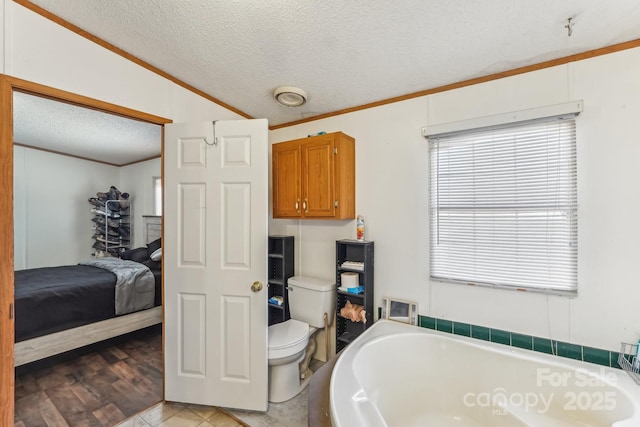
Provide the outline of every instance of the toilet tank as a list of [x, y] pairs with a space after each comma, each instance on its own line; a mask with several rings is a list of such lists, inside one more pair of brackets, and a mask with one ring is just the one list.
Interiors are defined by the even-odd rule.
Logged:
[[330, 280], [312, 277], [294, 276], [288, 279], [288, 293], [290, 314], [292, 319], [301, 321], [318, 328], [324, 327], [324, 313], [328, 314], [328, 324], [331, 324], [332, 320], [335, 315], [335, 303], [336, 299], [335, 290], [335, 283]]

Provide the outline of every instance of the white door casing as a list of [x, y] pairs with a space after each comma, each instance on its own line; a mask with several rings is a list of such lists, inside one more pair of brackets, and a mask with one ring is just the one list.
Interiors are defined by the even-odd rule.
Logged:
[[251, 120], [169, 124], [165, 126], [164, 155], [164, 239], [163, 245], [165, 350], [165, 399], [171, 401], [265, 411], [267, 407], [268, 380], [267, 339], [267, 290], [252, 292], [251, 285], [256, 281], [267, 284], [268, 154], [267, 119]]

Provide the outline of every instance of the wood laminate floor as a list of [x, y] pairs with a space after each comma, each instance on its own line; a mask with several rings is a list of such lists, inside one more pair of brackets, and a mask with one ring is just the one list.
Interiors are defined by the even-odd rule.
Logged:
[[162, 348], [161, 329], [159, 325], [41, 361], [16, 368], [15, 393], [15, 427], [66, 426], [72, 427], [113, 426], [162, 401]]
[[[57, 356], [16, 368], [15, 397], [15, 427], [91, 427], [95, 426], [144, 427], [212, 427], [245, 427], [249, 426], [288, 427], [302, 427], [307, 425], [307, 391], [286, 402], [278, 404], [270, 404], [267, 412], [253, 412], [167, 402], [161, 402], [163, 385], [161, 327], [158, 325]], [[311, 368], [315, 371], [323, 363], [313, 360]]]

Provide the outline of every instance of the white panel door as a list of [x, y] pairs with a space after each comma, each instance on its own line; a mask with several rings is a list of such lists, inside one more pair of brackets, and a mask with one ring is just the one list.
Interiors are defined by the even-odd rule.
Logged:
[[266, 283], [267, 276], [268, 162], [267, 120], [226, 121], [171, 124], [165, 126], [164, 155], [164, 241], [163, 248], [165, 327], [165, 400], [264, 411], [267, 407], [267, 290], [251, 290], [254, 282]]

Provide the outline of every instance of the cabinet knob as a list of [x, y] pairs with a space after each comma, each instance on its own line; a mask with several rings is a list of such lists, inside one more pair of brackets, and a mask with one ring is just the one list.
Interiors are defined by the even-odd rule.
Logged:
[[296, 212], [299, 212], [299, 199], [297, 199], [296, 202], [295, 206]]
[[251, 286], [251, 291], [255, 293], [261, 291], [263, 287], [263, 284], [259, 281], [254, 281], [252, 285]]
[[308, 212], [308, 205], [307, 200], [305, 197], [303, 204], [303, 208], [305, 212]]

